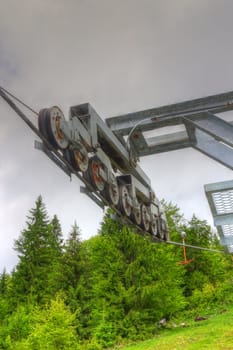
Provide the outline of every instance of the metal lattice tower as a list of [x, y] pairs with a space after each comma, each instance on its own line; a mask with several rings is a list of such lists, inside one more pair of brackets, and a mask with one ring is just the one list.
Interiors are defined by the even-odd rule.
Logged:
[[214, 220], [214, 225], [216, 226], [222, 245], [226, 246], [229, 252], [232, 253], [233, 251], [233, 180], [227, 181], [209, 184], [205, 184], [205, 191], [209, 204]]

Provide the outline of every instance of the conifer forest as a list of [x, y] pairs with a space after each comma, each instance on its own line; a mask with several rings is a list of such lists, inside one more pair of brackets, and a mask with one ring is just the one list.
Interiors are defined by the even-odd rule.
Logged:
[[223, 248], [207, 222], [194, 216], [187, 222], [176, 205], [164, 202], [169, 228], [171, 241], [181, 242], [180, 232], [186, 231], [187, 244], [222, 250], [222, 254], [202, 250], [187, 248], [187, 257], [193, 261], [186, 265], [178, 263], [184, 259], [182, 247], [163, 243], [152, 243], [148, 237], [135, 233], [133, 227], [125, 226], [113, 218], [110, 211], [105, 214], [98, 234], [87, 240], [83, 240], [78, 223], [72, 223], [68, 238], [64, 239], [59, 219], [56, 215], [51, 219], [41, 196], [36, 201], [34, 207], [29, 211], [24, 229], [13, 244], [18, 256], [18, 262], [13, 271], [9, 272], [2, 267], [0, 278], [0, 349], [31, 350], [87, 349], [85, 350], [115, 349], [128, 342], [146, 339], [162, 332], [161, 320], [184, 320], [187, 315], [194, 316], [220, 307], [224, 308], [233, 301], [233, 287], [232, 260], [230, 254], [224, 254]]

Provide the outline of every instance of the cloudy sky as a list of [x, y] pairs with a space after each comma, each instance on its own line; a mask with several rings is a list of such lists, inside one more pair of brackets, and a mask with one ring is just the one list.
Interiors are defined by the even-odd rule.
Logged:
[[[67, 114], [69, 106], [89, 101], [102, 118], [218, 93], [233, 90], [233, 50], [232, 46], [233, 24], [232, 18], [233, 4], [230, 0], [75, 0], [0, 0], [0, 84], [21, 98], [35, 109], [57, 105]], [[57, 214], [61, 221], [65, 237], [76, 219], [85, 239], [96, 233], [103, 214], [101, 210], [89, 199], [79, 192], [80, 181], [76, 180], [72, 181], [42, 154], [33, 148], [35, 136], [32, 132], [4, 102], [0, 101], [0, 272], [5, 265], [9, 272], [17, 262], [17, 256], [13, 249], [13, 243], [25, 226], [26, 216], [40, 193], [43, 197], [50, 216]], [[201, 218], [212, 222], [210, 213], [202, 186], [207, 183], [232, 179], [232, 172], [226, 168], [192, 149], [187, 149], [148, 157], [141, 160], [141, 166], [151, 178], [153, 186], [158, 196], [178, 205], [188, 219], [194, 212]]]

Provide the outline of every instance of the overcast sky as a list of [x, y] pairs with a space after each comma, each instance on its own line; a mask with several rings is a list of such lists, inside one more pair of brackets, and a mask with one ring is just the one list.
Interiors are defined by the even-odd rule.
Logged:
[[[14, 93], [35, 109], [57, 105], [67, 114], [69, 106], [89, 101], [102, 118], [218, 93], [233, 90], [233, 48], [232, 44], [233, 28], [233, 1], [228, 0], [82, 0], [0, 0], [0, 84]], [[17, 262], [17, 256], [13, 249], [13, 243], [25, 226], [26, 216], [40, 193], [43, 198], [50, 216], [57, 214], [62, 224], [65, 238], [75, 219], [82, 230], [84, 239], [96, 234], [103, 212], [88, 198], [79, 192], [80, 180], [71, 181], [48, 158], [33, 148], [35, 136], [2, 99], [0, 102], [0, 273], [5, 265], [9, 272]], [[188, 220], [193, 213], [213, 223], [204, 193], [203, 184], [232, 179], [232, 172], [226, 168], [192, 149], [187, 149], [148, 157], [141, 160], [140, 165], [151, 178], [153, 186], [158, 196], [178, 205]]]

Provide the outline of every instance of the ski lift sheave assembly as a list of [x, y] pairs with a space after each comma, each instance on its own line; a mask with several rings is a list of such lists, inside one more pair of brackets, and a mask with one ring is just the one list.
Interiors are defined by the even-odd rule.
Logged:
[[[69, 111], [69, 117], [65, 118], [60, 108], [56, 106], [41, 109], [38, 113], [4, 88], [0, 87], [0, 95], [42, 141], [35, 141], [35, 147], [43, 152], [59, 167], [69, 176], [74, 175], [85, 184], [79, 188], [102, 208], [111, 207], [126, 222], [135, 226], [138, 230], [148, 233], [154, 241], [165, 241], [170, 244], [166, 217], [161, 205], [151, 186], [150, 180], [138, 164], [138, 159], [143, 156], [185, 148], [192, 147], [233, 170], [233, 136], [229, 136], [229, 128], [233, 130], [233, 126], [213, 114], [233, 110], [233, 91], [229, 92], [174, 104], [109, 118], [103, 121], [89, 103], [72, 106]], [[165, 127], [175, 127], [181, 125], [186, 130], [147, 138], [145, 132]], [[19, 106], [22, 105], [36, 115], [38, 125], [35, 125]]]
[[37, 116], [37, 127], [15, 103], [13, 99], [27, 107], [24, 103], [4, 89], [0, 87], [0, 94], [5, 100], [36, 134], [42, 141], [35, 141], [35, 147], [42, 151], [68, 175], [75, 175], [86, 185], [81, 187], [81, 192], [85, 193], [102, 208], [111, 207], [126, 223], [134, 225], [140, 231], [148, 233], [153, 240], [168, 241], [168, 231], [166, 218], [159, 201], [151, 187], [150, 180], [143, 171], [136, 163], [135, 159], [131, 159], [131, 153], [118, 139], [88, 103], [71, 107], [68, 121], [59, 107], [43, 108], [37, 113], [31, 109]]
[[64, 158], [71, 166], [75, 172], [79, 172], [83, 180], [89, 185], [87, 191], [91, 188], [92, 197], [96, 195], [103, 204], [114, 208], [120, 215], [125, 217], [127, 220], [152, 236], [163, 240], [167, 240], [168, 236], [166, 220], [160, 204], [151, 187], [149, 179], [137, 165], [133, 166], [129, 154], [114, 134], [107, 127], [103, 121], [97, 114], [89, 104], [78, 105], [71, 108], [68, 122], [65, 118], [61, 110], [57, 107], [53, 107], [40, 110], [38, 117], [38, 123], [39, 131], [53, 147], [57, 151], [61, 153]]

